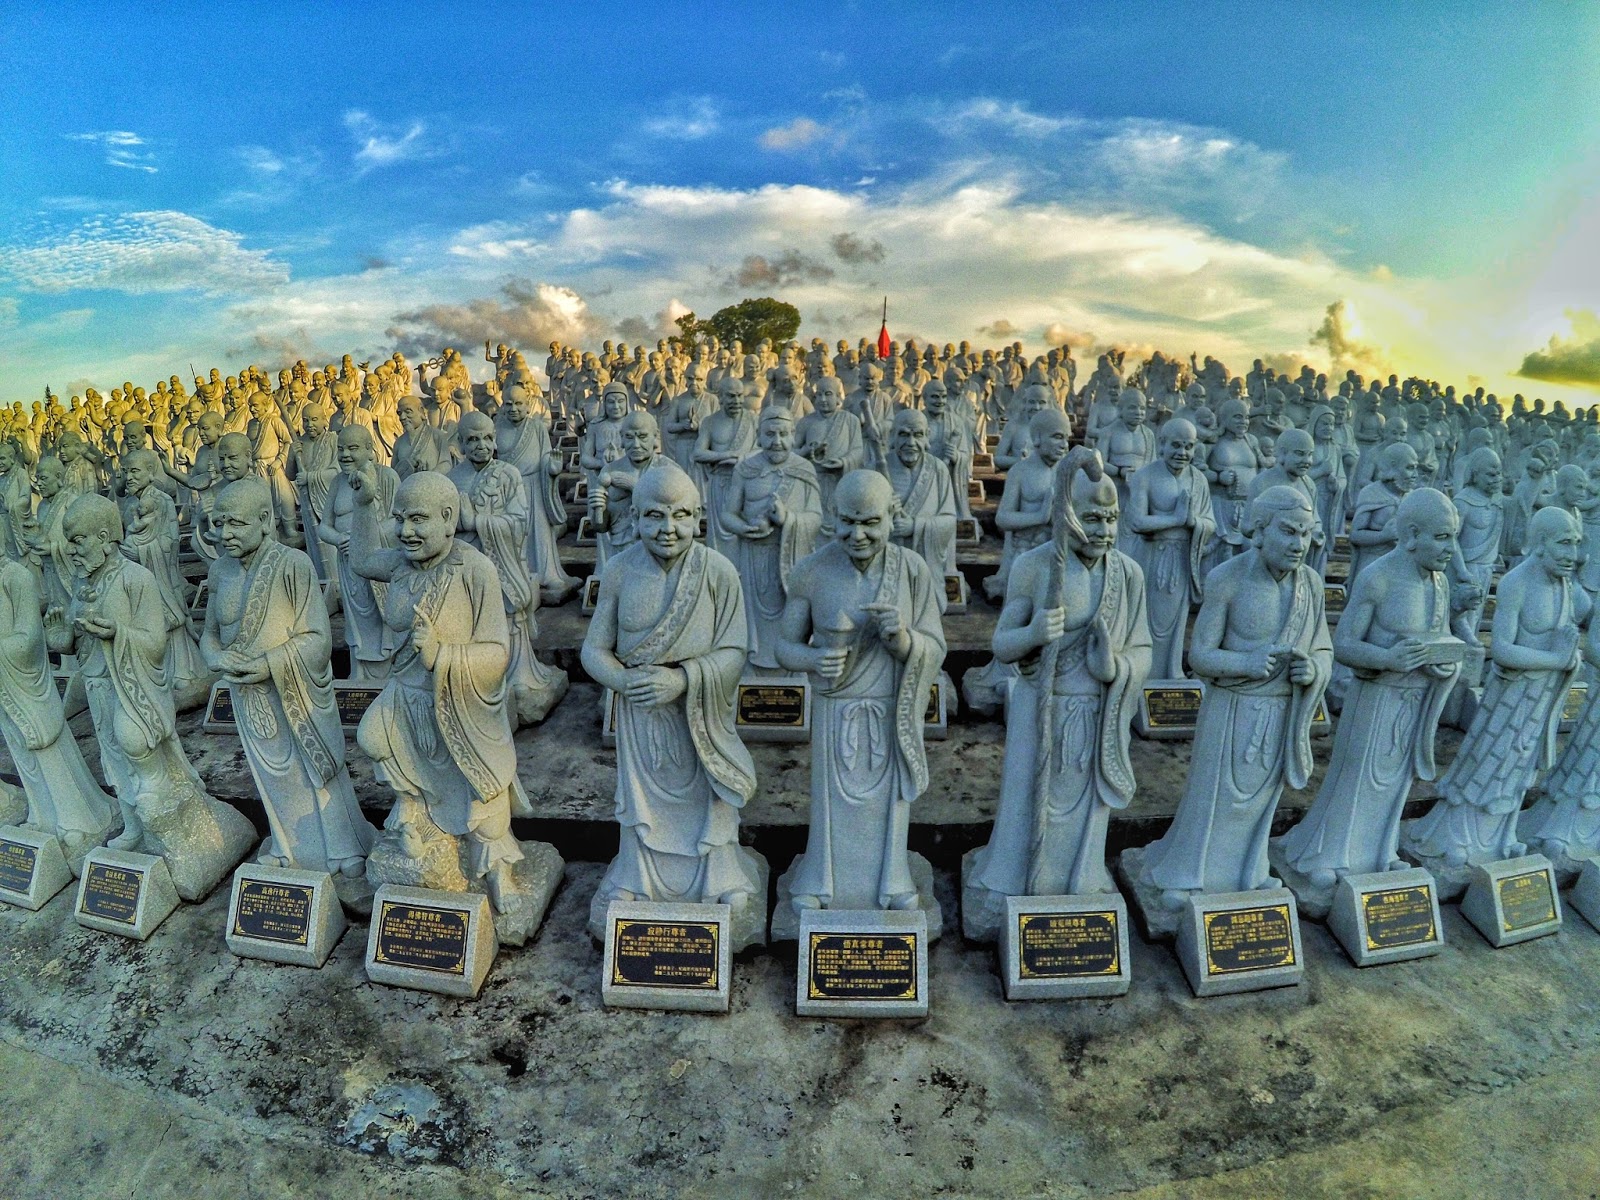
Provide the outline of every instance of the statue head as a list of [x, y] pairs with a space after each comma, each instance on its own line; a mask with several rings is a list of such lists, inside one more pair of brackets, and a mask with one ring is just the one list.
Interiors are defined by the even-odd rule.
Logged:
[[1198, 431], [1190, 421], [1180, 418], [1171, 418], [1161, 426], [1158, 441], [1158, 452], [1165, 466], [1175, 475], [1182, 473], [1191, 464], [1198, 445]]
[[1264, 490], [1250, 502], [1247, 519], [1254, 547], [1269, 572], [1279, 578], [1302, 565], [1310, 549], [1313, 536], [1318, 526], [1318, 519], [1309, 498], [1298, 488], [1287, 485], [1275, 485]]
[[77, 497], [68, 508], [63, 520], [63, 533], [66, 539], [66, 557], [77, 577], [90, 577], [118, 555], [124, 531], [118, 506], [106, 497], [92, 493]]
[[0, 439], [0, 475], [8, 473], [21, 461], [17, 445], [12, 439]]
[[1230, 398], [1222, 403], [1219, 410], [1219, 417], [1222, 428], [1232, 437], [1244, 437], [1248, 431], [1250, 412], [1248, 402], [1235, 398]]
[[1399, 546], [1422, 570], [1441, 571], [1448, 566], [1455, 551], [1460, 522], [1455, 507], [1443, 493], [1431, 487], [1420, 487], [1409, 492], [1398, 505], [1395, 518]]
[[1288, 428], [1278, 435], [1275, 446], [1275, 459], [1291, 478], [1299, 479], [1310, 473], [1315, 461], [1315, 447], [1311, 434], [1302, 429]]
[[254, 465], [254, 449], [248, 437], [242, 433], [230, 432], [219, 438], [216, 446], [217, 470], [228, 482], [237, 481], [252, 474]]
[[659, 431], [656, 419], [647, 412], [640, 410], [631, 413], [623, 419], [620, 429], [620, 440], [624, 456], [636, 467], [645, 466], [659, 451]]
[[1557, 578], [1570, 578], [1575, 571], [1580, 557], [1582, 539], [1580, 523], [1568, 510], [1551, 505], [1535, 512], [1529, 524], [1527, 541], [1529, 554], [1538, 560], [1546, 572]]
[[1055, 399], [1053, 391], [1047, 384], [1035, 384], [1024, 387], [1022, 397], [1022, 408], [1025, 415], [1030, 416], [1047, 408], [1055, 407]]
[[814, 407], [822, 415], [831, 415], [839, 410], [843, 403], [843, 386], [836, 376], [820, 377], [815, 384]]
[[1140, 428], [1144, 423], [1145, 415], [1145, 397], [1137, 388], [1128, 388], [1120, 392], [1117, 401], [1118, 416], [1121, 423], [1130, 429]]
[[437, 564], [452, 549], [460, 500], [456, 485], [444, 474], [426, 470], [416, 472], [406, 478], [395, 493], [391, 514], [396, 524], [396, 538], [402, 553], [415, 566], [426, 568]]
[[907, 467], [913, 467], [921, 462], [926, 452], [929, 433], [927, 417], [918, 409], [901, 409], [895, 413], [891, 433], [891, 445], [900, 462]]
[[65, 476], [65, 467], [61, 460], [54, 455], [47, 455], [40, 458], [34, 469], [34, 485], [42, 498], [46, 500], [53, 499], [60, 491], [63, 485]]
[[674, 561], [689, 550], [697, 534], [702, 501], [693, 479], [672, 459], [660, 458], [640, 475], [633, 493], [633, 505], [639, 539], [654, 558], [664, 566]]
[[1575, 464], [1565, 464], [1556, 471], [1556, 489], [1561, 502], [1564, 506], [1572, 508], [1589, 499], [1588, 475], [1583, 468]]
[[143, 422], [137, 421], [129, 421], [123, 424], [123, 445], [125, 450], [134, 450], [147, 449], [149, 444], [149, 432]]
[[121, 461], [125, 492], [131, 495], [137, 495], [153, 484], [162, 471], [160, 461], [153, 452], [143, 450], [126, 453]]
[[410, 435], [427, 423], [421, 398], [407, 394], [400, 398], [396, 406], [396, 416], [404, 432]]
[[1058, 544], [1064, 544], [1088, 564], [1101, 559], [1114, 547], [1119, 519], [1119, 504], [1115, 484], [1104, 472], [1102, 459], [1098, 451], [1085, 447], [1077, 447], [1070, 450], [1054, 467], [1052, 491], [1052, 531]]
[[627, 413], [630, 400], [629, 392], [626, 387], [620, 384], [607, 384], [602, 396], [602, 405], [605, 418], [609, 420], [618, 421]]
[[1332, 407], [1325, 405], [1316, 405], [1308, 415], [1307, 426], [1315, 442], [1332, 442], [1337, 422]]
[[337, 439], [337, 459], [341, 468], [349, 475], [371, 463], [376, 456], [371, 431], [364, 426], [351, 424], [340, 430]]
[[201, 413], [195, 423], [201, 444], [210, 447], [215, 447], [223, 435], [224, 423], [222, 415], [208, 410]]
[[875, 394], [883, 377], [882, 370], [875, 365], [869, 365], [862, 369], [859, 376], [862, 390], [868, 394]]
[[224, 553], [237, 560], [247, 559], [257, 551], [265, 541], [273, 540], [275, 523], [271, 493], [265, 481], [257, 477], [250, 477], [229, 484], [218, 494], [211, 517]]
[[1379, 456], [1378, 471], [1380, 480], [1390, 485], [1391, 489], [1401, 494], [1409, 493], [1417, 484], [1419, 476], [1418, 460], [1414, 449], [1408, 443], [1398, 442], [1385, 447]]
[[1065, 456], [1070, 448], [1071, 422], [1069, 417], [1062, 411], [1052, 406], [1035, 413], [1027, 425], [1033, 444], [1033, 451], [1046, 466], [1053, 467]]
[[890, 539], [893, 527], [894, 492], [887, 478], [876, 470], [859, 469], [850, 472], [841, 479], [834, 493], [837, 536], [851, 560], [863, 570], [880, 555]]
[[463, 455], [474, 467], [481, 468], [494, 459], [496, 451], [495, 423], [487, 416], [475, 410], [463, 415], [457, 426], [456, 436]]
[[1468, 485], [1492, 498], [1497, 498], [1502, 494], [1503, 480], [1502, 463], [1497, 452], [1487, 445], [1481, 445], [1470, 453], [1467, 460], [1466, 473]]
[[948, 399], [948, 391], [942, 380], [935, 378], [924, 383], [921, 390], [921, 397], [925, 411], [936, 416], [942, 415], [946, 410]]
[[745, 410], [745, 389], [743, 383], [735, 376], [727, 375], [719, 383], [719, 399], [721, 410], [727, 416], [736, 418], [742, 415]]
[[771, 461], [778, 462], [787, 459], [793, 443], [794, 420], [790, 410], [780, 404], [761, 410], [757, 433], [757, 443]]

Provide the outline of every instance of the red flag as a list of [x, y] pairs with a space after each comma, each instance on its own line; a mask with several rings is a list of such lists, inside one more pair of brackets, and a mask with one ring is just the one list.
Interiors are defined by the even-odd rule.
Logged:
[[881, 326], [877, 341], [877, 354], [880, 359], [886, 359], [891, 351], [891, 339], [885, 323]]

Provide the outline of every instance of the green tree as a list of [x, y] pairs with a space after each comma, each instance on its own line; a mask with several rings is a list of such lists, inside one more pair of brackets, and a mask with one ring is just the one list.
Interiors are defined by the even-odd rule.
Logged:
[[737, 339], [746, 347], [753, 347], [765, 338], [776, 346], [793, 338], [801, 324], [801, 315], [795, 306], [770, 297], [748, 298], [719, 310], [704, 322], [696, 322], [697, 332], [713, 333], [723, 344]]

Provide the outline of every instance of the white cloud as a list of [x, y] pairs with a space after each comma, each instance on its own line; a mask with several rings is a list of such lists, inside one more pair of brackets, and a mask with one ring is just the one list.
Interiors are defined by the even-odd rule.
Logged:
[[548, 251], [548, 245], [538, 239], [525, 236], [521, 226], [511, 222], [497, 221], [474, 226], [463, 230], [454, 237], [448, 247], [449, 254], [468, 260], [508, 260], [534, 257]]
[[365, 111], [352, 109], [345, 112], [342, 121], [358, 146], [353, 159], [362, 172], [403, 162], [435, 156], [439, 151], [425, 140], [427, 125], [420, 119], [412, 119], [403, 126], [381, 124]]
[[69, 139], [98, 145], [105, 151], [105, 164], [152, 174], [158, 172], [153, 153], [141, 148], [147, 145], [144, 139], [132, 131], [98, 131], [64, 135]]
[[720, 111], [711, 98], [701, 96], [670, 102], [665, 112], [644, 122], [643, 131], [650, 136], [672, 140], [698, 140], [710, 136], [720, 128]]
[[767, 129], [758, 139], [761, 146], [769, 151], [786, 152], [802, 149], [819, 141], [831, 134], [829, 127], [806, 117], [799, 117], [788, 124]]
[[939, 114], [934, 121], [935, 125], [949, 132], [976, 125], [998, 126], [1012, 133], [1032, 138], [1039, 138], [1082, 127], [1087, 123], [1080, 117], [1050, 117], [1035, 113], [1016, 102], [1004, 103], [994, 98], [980, 97], [965, 103], [951, 112]]
[[0, 329], [13, 327], [17, 324], [20, 308], [20, 303], [15, 297], [0, 297]]
[[29, 290], [58, 293], [78, 289], [107, 289], [139, 294], [193, 290], [215, 295], [268, 288], [288, 281], [288, 268], [265, 251], [244, 249], [241, 235], [177, 211], [156, 211], [92, 218], [67, 233], [22, 245], [0, 245], [0, 275]]
[[235, 153], [243, 165], [252, 171], [266, 175], [274, 175], [282, 173], [287, 165], [282, 157], [267, 147], [256, 145], [244, 145], [236, 148]]

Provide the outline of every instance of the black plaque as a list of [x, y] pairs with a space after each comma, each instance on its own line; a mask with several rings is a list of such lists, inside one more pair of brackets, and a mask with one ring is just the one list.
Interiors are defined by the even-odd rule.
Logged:
[[715, 922], [655, 921], [618, 918], [613, 924], [613, 948], [612, 985], [674, 990], [715, 991], [719, 988], [719, 924]]
[[1335, 584], [1325, 584], [1325, 611], [1329, 613], [1341, 613], [1346, 603], [1346, 592], [1343, 585]]
[[962, 601], [962, 576], [958, 575], [948, 575], [944, 576], [945, 596], [948, 605], [959, 605]]
[[1144, 691], [1149, 727], [1155, 729], [1192, 728], [1196, 725], [1202, 696], [1201, 690], [1197, 688], [1174, 688], [1146, 687]]
[[585, 579], [583, 603], [585, 607], [592, 609], [597, 605], [600, 581], [596, 574]]
[[930, 686], [929, 701], [924, 717], [924, 725], [938, 725], [940, 710], [940, 695], [941, 691], [940, 684], [936, 682]]
[[977, 521], [973, 518], [963, 518], [957, 520], [957, 539], [964, 541], [977, 541], [979, 537], [979, 530]]
[[1498, 881], [1502, 928], [1507, 934], [1555, 921], [1556, 913], [1549, 871], [1545, 867], [1540, 869], [1507, 877]]
[[978, 480], [969, 480], [968, 494], [970, 499], [984, 500], [985, 495], [984, 486], [982, 482]]
[[918, 1001], [917, 933], [826, 933], [814, 932], [810, 934], [807, 991], [809, 1000], [888, 1001]]
[[1294, 966], [1296, 962], [1290, 908], [1281, 904], [1253, 908], [1204, 913], [1207, 975], [1221, 975]]
[[788, 684], [740, 684], [737, 689], [736, 724], [744, 727], [791, 728], [803, 728], [805, 723], [805, 693], [802, 685]]
[[282, 944], [305, 946], [309, 944], [314, 889], [309, 886], [246, 878], [240, 882], [233, 915], [233, 935]]
[[353, 728], [359, 725], [367, 710], [376, 700], [383, 690], [382, 686], [335, 686], [335, 701], [342, 725]]
[[1571, 722], [1577, 719], [1587, 695], [1587, 685], [1577, 685], [1569, 689], [1566, 695], [1560, 720], [1564, 722]]
[[139, 899], [145, 875], [142, 870], [90, 861], [86, 866], [79, 911], [90, 916], [130, 926], [135, 924]]
[[204, 719], [206, 724], [236, 724], [236, 714], [230, 687], [225, 684], [220, 684], [213, 689], [209, 711]]
[[1113, 910], [1099, 912], [1019, 913], [1017, 935], [1017, 970], [1019, 979], [1042, 979], [1114, 976], [1120, 973], [1120, 943], [1117, 913]]
[[0, 839], [0, 888], [14, 893], [25, 894], [30, 890], [37, 861], [37, 849], [30, 844]]
[[374, 962], [424, 971], [465, 976], [471, 917], [467, 911], [385, 900], [377, 917], [379, 924]]
[[1437, 939], [1431, 888], [1426, 884], [1364, 893], [1361, 897], [1367, 950], [1374, 951], [1430, 943]]

